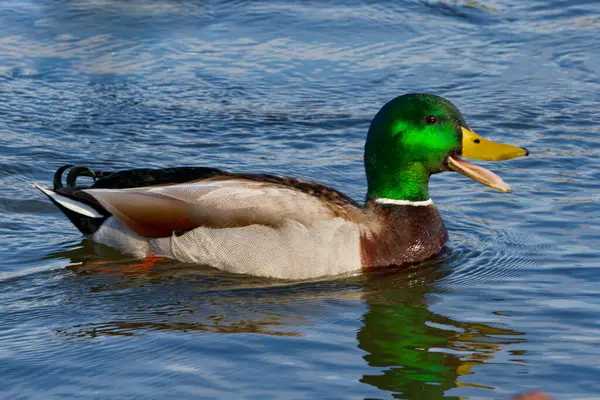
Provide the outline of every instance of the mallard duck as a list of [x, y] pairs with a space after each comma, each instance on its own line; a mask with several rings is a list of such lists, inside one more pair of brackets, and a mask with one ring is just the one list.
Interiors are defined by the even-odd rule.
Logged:
[[[230, 172], [208, 167], [187, 167], [160, 169], [135, 169], [116, 172], [99, 172], [83, 167], [63, 166], [55, 173], [53, 190], [38, 186], [81, 232], [96, 241], [141, 258], [152, 255], [208, 265], [230, 272], [285, 279], [305, 279], [424, 261], [440, 251], [449, 237], [441, 217], [430, 197], [428, 186], [430, 175], [446, 171], [456, 171], [490, 187], [508, 193], [510, 187], [493, 172], [465, 161], [461, 157], [492, 161], [505, 160], [528, 155], [526, 148], [488, 141], [472, 131], [457, 108], [445, 98], [427, 94], [408, 94], [397, 97], [383, 106], [372, 121], [366, 139], [364, 162], [368, 185], [365, 202], [362, 206], [343, 193], [313, 181], [274, 175]], [[77, 186], [79, 176], [90, 176], [95, 180], [91, 186]], [[62, 175], [67, 170], [66, 187], [62, 183]]]

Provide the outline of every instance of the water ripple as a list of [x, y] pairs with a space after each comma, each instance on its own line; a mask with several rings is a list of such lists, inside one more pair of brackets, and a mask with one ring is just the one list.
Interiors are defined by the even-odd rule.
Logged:
[[[233, 397], [356, 398], [503, 398], [519, 390], [544, 388], [559, 398], [590, 398], [598, 394], [597, 306], [600, 193], [598, 156], [600, 149], [598, 1], [413, 0], [402, 2], [229, 2], [73, 0], [21, 0], [0, 4], [0, 351], [3, 398], [164, 398]], [[101, 169], [197, 165], [294, 175], [325, 182], [360, 200], [364, 198], [363, 145], [370, 121], [381, 105], [399, 94], [414, 91], [441, 94], [459, 105], [471, 127], [487, 138], [527, 146], [532, 156], [503, 163], [482, 163], [512, 184], [514, 194], [497, 193], [454, 173], [433, 176], [430, 191], [449, 229], [450, 242], [442, 254], [420, 265], [362, 275], [293, 283], [230, 275], [208, 267], [163, 261], [150, 265], [84, 239], [58, 211], [31, 187], [31, 182], [49, 183], [55, 169], [62, 164], [82, 164]]]

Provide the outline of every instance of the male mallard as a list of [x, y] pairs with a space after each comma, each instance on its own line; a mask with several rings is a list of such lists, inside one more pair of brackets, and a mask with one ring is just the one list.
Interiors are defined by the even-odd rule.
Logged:
[[[408, 94], [396, 98], [384, 105], [372, 121], [367, 137], [364, 158], [368, 187], [365, 205], [361, 206], [343, 193], [315, 182], [282, 176], [227, 172], [213, 168], [189, 167], [162, 169], [135, 169], [111, 173], [94, 172], [87, 168], [66, 166], [56, 171], [53, 190], [37, 187], [50, 198], [81, 232], [94, 240], [139, 257], [154, 254], [187, 262], [201, 263], [232, 272], [287, 279], [305, 279], [382, 266], [399, 265], [422, 261], [439, 252], [447, 240], [447, 232], [441, 217], [429, 196], [428, 184], [431, 174], [453, 170], [500, 191], [509, 192], [509, 186], [496, 174], [462, 160], [459, 156], [484, 160], [499, 161], [528, 155], [527, 149], [485, 140], [470, 130], [459, 110], [448, 100], [428, 94]], [[95, 182], [89, 187], [76, 186], [77, 176], [92, 176]], [[65, 188], [61, 182], [61, 174], [70, 168]]]

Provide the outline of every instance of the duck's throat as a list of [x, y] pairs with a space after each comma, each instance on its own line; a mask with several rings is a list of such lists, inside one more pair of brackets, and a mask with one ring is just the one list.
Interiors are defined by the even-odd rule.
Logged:
[[385, 199], [412, 202], [423, 202], [430, 199], [428, 186], [430, 174], [419, 164], [414, 164], [404, 169], [395, 170], [393, 173], [386, 171], [371, 171], [367, 170], [367, 179], [368, 183], [367, 200]]

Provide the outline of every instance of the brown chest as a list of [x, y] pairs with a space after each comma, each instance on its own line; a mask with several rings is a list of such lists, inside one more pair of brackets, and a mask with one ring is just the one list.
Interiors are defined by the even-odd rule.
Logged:
[[361, 262], [363, 269], [385, 266], [397, 266], [426, 260], [440, 251], [448, 238], [447, 232], [441, 217], [435, 205], [423, 206], [399, 205], [384, 205], [373, 203], [367, 205], [367, 212], [372, 213], [372, 226], [365, 228], [361, 234]]

